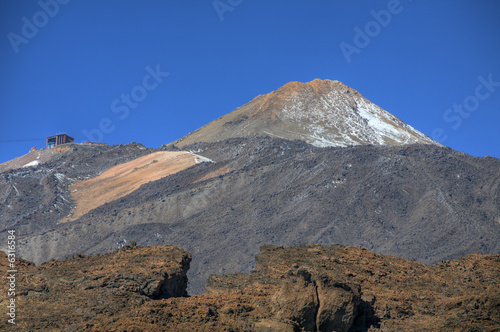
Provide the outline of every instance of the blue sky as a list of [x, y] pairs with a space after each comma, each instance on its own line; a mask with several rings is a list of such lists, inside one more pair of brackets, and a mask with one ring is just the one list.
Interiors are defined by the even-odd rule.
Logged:
[[49, 0], [33, 1], [3, 0], [0, 4], [0, 163], [24, 154], [33, 146], [44, 148], [46, 136], [65, 132], [77, 141], [100, 140], [109, 144], [125, 144], [135, 141], [150, 147], [157, 147], [175, 140], [246, 103], [259, 94], [268, 93], [291, 81], [307, 82], [317, 78], [338, 80], [357, 90], [370, 100], [424, 133], [455, 149], [476, 156], [492, 156], [500, 158], [500, 32], [500, 1], [490, 0], [471, 1], [451, 0], [320, 1], [308, 0], [187, 0], [179, 1], [85, 0]]

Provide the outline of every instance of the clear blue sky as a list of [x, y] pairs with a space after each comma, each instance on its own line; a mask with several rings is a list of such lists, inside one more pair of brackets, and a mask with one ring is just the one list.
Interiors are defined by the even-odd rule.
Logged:
[[291, 81], [307, 82], [317, 78], [339, 80], [357, 90], [372, 101], [422, 132], [457, 150], [476, 156], [490, 155], [500, 159], [500, 1], [422, 0], [346, 1], [282, 0], [220, 0], [216, 2], [209, 0], [156, 1], [106, 0], [50, 0], [32, 1], [4, 0], [0, 3], [0, 163], [24, 154], [33, 146], [44, 148], [44, 137], [65, 132], [78, 142], [101, 139], [108, 144], [125, 144], [134, 141], [154, 148], [173, 141], [246, 103], [259, 94], [268, 93]]

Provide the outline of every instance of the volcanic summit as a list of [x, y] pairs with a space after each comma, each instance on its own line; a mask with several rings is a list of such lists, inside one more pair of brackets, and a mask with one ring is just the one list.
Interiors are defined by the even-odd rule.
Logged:
[[277, 90], [267, 94], [258, 96], [248, 103], [189, 134], [175, 142], [175, 146], [184, 146], [197, 142], [214, 142], [230, 138], [252, 136], [268, 136], [287, 139], [298, 139], [319, 147], [335, 146], [368, 145], [439, 144], [365, 98], [357, 91], [338, 81], [316, 79], [308, 83], [290, 82]]

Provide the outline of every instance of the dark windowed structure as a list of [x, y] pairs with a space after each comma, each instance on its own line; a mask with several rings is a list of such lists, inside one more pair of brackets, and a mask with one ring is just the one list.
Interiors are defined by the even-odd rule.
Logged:
[[46, 143], [47, 149], [50, 149], [58, 145], [63, 144], [70, 143], [74, 142], [74, 138], [71, 137], [65, 134], [58, 134], [60, 135], [56, 135], [48, 137]]

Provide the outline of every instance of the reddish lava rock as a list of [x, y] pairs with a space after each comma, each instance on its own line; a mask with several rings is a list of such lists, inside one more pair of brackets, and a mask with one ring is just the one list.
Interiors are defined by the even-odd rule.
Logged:
[[[284, 248], [266, 245], [256, 257], [256, 269], [249, 274], [211, 275], [203, 295], [188, 297], [186, 293], [187, 280], [186, 273], [192, 256], [180, 248], [168, 246], [150, 247], [137, 247], [131, 244], [113, 253], [95, 256], [77, 255], [64, 261], [50, 261], [38, 267], [21, 259], [17, 262], [16, 289], [16, 326], [22, 330], [65, 331], [438, 331], [497, 331], [500, 327], [500, 255], [470, 255], [454, 261], [444, 261], [431, 266], [398, 257], [375, 254], [364, 249], [337, 245], [329, 246], [315, 245]], [[2, 285], [7, 285], [7, 259], [2, 255], [0, 265], [3, 276]], [[1, 307], [8, 303], [7, 292], [3, 290]], [[0, 329], [6, 329], [8, 324], [6, 318], [0, 324]]]

